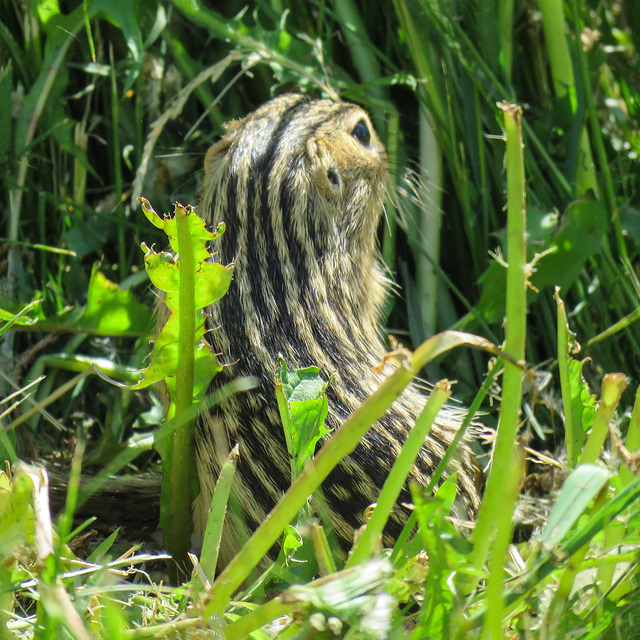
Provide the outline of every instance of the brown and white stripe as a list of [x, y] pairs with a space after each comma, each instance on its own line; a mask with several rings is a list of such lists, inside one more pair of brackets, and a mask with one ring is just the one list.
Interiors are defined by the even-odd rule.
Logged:
[[[214, 425], [221, 423], [228, 448], [240, 441], [241, 451], [237, 474], [237, 493], [248, 528], [255, 528], [290, 484], [290, 464], [276, 405], [273, 381], [278, 354], [294, 367], [318, 365], [324, 377], [335, 375], [328, 391], [330, 427], [336, 426], [363, 401], [380, 377], [371, 371], [385, 353], [379, 326], [379, 312], [389, 288], [378, 259], [375, 234], [382, 210], [387, 169], [385, 152], [366, 113], [357, 106], [289, 94], [272, 100], [242, 120], [229, 123], [226, 134], [207, 154], [199, 211], [210, 223], [226, 222], [226, 232], [216, 244], [220, 263], [235, 263], [235, 276], [228, 293], [210, 311], [210, 342], [228, 365], [214, 381], [214, 385], [242, 375], [256, 375], [261, 382], [258, 389], [226, 400], [201, 422], [197, 437], [197, 463], [202, 492], [194, 505], [196, 534], [201, 536], [223, 453]], [[374, 501], [425, 399], [416, 388], [409, 388], [322, 486], [339, 538], [349, 543], [366, 507]], [[426, 440], [412, 476], [425, 485], [456, 432], [460, 420], [451, 409], [444, 409]], [[474, 456], [462, 446], [455, 465], [459, 472], [459, 494], [470, 516], [476, 511], [478, 500]], [[390, 538], [398, 534], [406, 513], [399, 507], [387, 531]], [[231, 548], [223, 551], [222, 561], [227, 561]], [[401, 500], [410, 500], [406, 489]]]

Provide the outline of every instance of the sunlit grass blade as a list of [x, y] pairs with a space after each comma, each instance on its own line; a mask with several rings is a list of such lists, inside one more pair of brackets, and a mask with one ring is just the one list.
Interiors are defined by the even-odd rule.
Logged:
[[360, 534], [347, 562], [345, 567], [351, 567], [371, 557], [378, 542], [382, 537], [383, 529], [396, 502], [407, 477], [410, 472], [436, 417], [438, 412], [450, 396], [451, 390], [449, 381], [441, 381], [435, 384], [423, 409], [419, 415], [390, 472], [378, 497], [376, 505], [364, 529]]
[[205, 575], [210, 582], [213, 580], [217, 564], [219, 550], [223, 532], [227, 507], [239, 454], [239, 445], [236, 444], [223, 464], [215, 486], [202, 544], [202, 552], [200, 558], [200, 565]]

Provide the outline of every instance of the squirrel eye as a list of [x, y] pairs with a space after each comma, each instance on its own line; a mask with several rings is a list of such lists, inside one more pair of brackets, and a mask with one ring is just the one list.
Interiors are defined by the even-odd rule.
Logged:
[[371, 139], [371, 134], [369, 129], [367, 125], [364, 120], [360, 120], [355, 126], [351, 133], [352, 136], [357, 139], [360, 143], [364, 145], [368, 145]]

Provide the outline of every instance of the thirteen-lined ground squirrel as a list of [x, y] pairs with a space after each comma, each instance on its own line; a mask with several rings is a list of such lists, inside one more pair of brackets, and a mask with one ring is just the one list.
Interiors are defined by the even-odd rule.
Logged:
[[[241, 453], [236, 478], [240, 501], [250, 528], [256, 528], [290, 483], [290, 463], [275, 398], [274, 375], [278, 353], [296, 368], [316, 364], [325, 378], [335, 374], [328, 391], [328, 426], [335, 427], [365, 399], [381, 378], [372, 372], [385, 353], [379, 326], [379, 311], [389, 288], [376, 251], [376, 229], [381, 216], [387, 171], [385, 151], [365, 111], [354, 105], [288, 94], [272, 100], [242, 120], [230, 123], [224, 136], [207, 154], [199, 212], [212, 224], [225, 221], [228, 228], [216, 247], [221, 263], [235, 262], [235, 276], [228, 293], [212, 310], [210, 340], [226, 366], [214, 382], [252, 374], [260, 379], [259, 389], [230, 398], [200, 425], [197, 440], [197, 462], [201, 492], [195, 503], [195, 532], [201, 538], [221, 456], [214, 434], [216, 419], [223, 425], [229, 447], [240, 441]], [[375, 501], [394, 460], [426, 399], [416, 388], [409, 388], [322, 486], [340, 539], [351, 542], [354, 528], [362, 525], [363, 510]], [[460, 425], [452, 410], [443, 410], [425, 442], [413, 476], [425, 484]], [[459, 494], [471, 514], [478, 504], [473, 456], [462, 446], [457, 461]], [[395, 536], [406, 514], [400, 506], [387, 532]], [[406, 489], [401, 500], [410, 500]]]

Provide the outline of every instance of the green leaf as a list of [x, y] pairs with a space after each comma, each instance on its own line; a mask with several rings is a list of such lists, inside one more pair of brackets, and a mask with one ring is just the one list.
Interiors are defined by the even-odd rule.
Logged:
[[41, 300], [35, 300], [27, 304], [13, 302], [7, 298], [0, 296], [0, 321], [7, 323], [0, 328], [0, 336], [13, 325], [26, 326], [34, 325], [37, 321], [36, 315], [41, 315]]
[[580, 517], [590, 502], [609, 480], [611, 473], [606, 469], [594, 464], [585, 464], [577, 467], [569, 476], [565, 482], [553, 506], [547, 523], [540, 537], [540, 541], [546, 544], [553, 545], [560, 543]]
[[294, 463], [295, 473], [299, 474], [315, 453], [316, 446], [319, 440], [330, 431], [324, 425], [328, 410], [328, 402], [325, 393], [329, 383], [320, 378], [318, 367], [311, 367], [299, 369], [289, 368], [281, 357], [277, 365], [276, 387], [281, 386], [288, 409], [288, 416], [284, 415], [285, 431], [291, 445], [290, 449]]
[[11, 148], [12, 128], [13, 124], [11, 111], [12, 101], [12, 94], [11, 90], [12, 84], [12, 64], [10, 59], [5, 66], [0, 68], [0, 179], [4, 178], [5, 166], [9, 159]]
[[477, 306], [477, 311], [482, 314], [487, 321], [491, 323], [499, 322], [504, 317], [505, 311], [506, 271], [503, 265], [493, 260], [487, 269], [479, 279], [478, 283], [481, 289], [481, 296]]
[[[167, 215], [160, 217], [145, 198], [140, 198], [144, 214], [152, 224], [166, 233], [174, 252], [156, 252], [142, 243], [146, 270], [154, 286], [166, 293], [165, 302], [170, 312], [167, 322], [155, 340], [148, 367], [143, 370], [145, 377], [135, 388], [143, 388], [162, 380], [166, 382], [170, 395], [174, 392], [179, 343], [180, 271], [182, 267], [178, 250], [177, 226], [175, 217]], [[211, 254], [208, 248], [208, 243], [218, 238], [224, 231], [224, 225], [220, 225], [215, 233], [208, 231], [204, 222], [191, 207], [185, 209], [194, 256], [195, 282], [194, 304], [196, 321], [194, 367], [194, 398], [201, 398], [213, 377], [221, 368], [204, 338], [206, 330], [204, 308], [217, 301], [226, 293], [233, 276], [232, 267], [210, 262]]]
[[601, 251], [602, 241], [608, 227], [608, 217], [606, 209], [599, 201], [580, 200], [571, 204], [563, 216], [560, 229], [549, 241], [546, 248], [557, 247], [556, 251], [543, 256], [537, 264], [537, 270], [531, 277], [532, 284], [540, 290], [552, 286], [560, 286], [564, 292], [575, 281], [588, 259]]
[[63, 233], [63, 242], [69, 250], [74, 252], [79, 259], [84, 257], [102, 248], [116, 236], [117, 232], [117, 223], [112, 217], [102, 216], [93, 217], [89, 220], [77, 222], [73, 227]]
[[[4, 563], [23, 545], [32, 540], [33, 532], [33, 514], [31, 506], [33, 491], [33, 483], [27, 473], [20, 472], [15, 475], [11, 482], [4, 471], [0, 471], [0, 556]], [[1, 570], [0, 575], [5, 573]]]
[[119, 27], [133, 59], [132, 68], [128, 75], [123, 91], [124, 94], [132, 87], [141, 69], [143, 53], [143, 39], [135, 9], [137, 7], [128, 0], [96, 0], [90, 8], [90, 18], [97, 14], [102, 14]]
[[[544, 254], [536, 263], [536, 270], [530, 277], [532, 285], [539, 290], [558, 285], [564, 291], [576, 280], [588, 259], [601, 251], [601, 244], [607, 228], [607, 217], [606, 210], [602, 204], [595, 201], [582, 200], [571, 203], [562, 218], [559, 229], [554, 232], [555, 216], [550, 213], [535, 209], [526, 211], [528, 215], [532, 212], [532, 220], [527, 222], [528, 259], [532, 260], [535, 253]], [[504, 315], [505, 304], [506, 270], [503, 265], [494, 260], [478, 280], [482, 293], [476, 309], [487, 321], [493, 323], [501, 321]], [[504, 246], [505, 234], [498, 234], [503, 240], [500, 245]]]
[[118, 285], [110, 281], [94, 266], [89, 284], [87, 304], [83, 315], [79, 322], [84, 329], [102, 334], [117, 335], [124, 333], [142, 335], [148, 332], [152, 326], [152, 316], [145, 306], [136, 300], [131, 291], [121, 289]]
[[595, 413], [596, 407], [596, 397], [590, 393], [589, 387], [582, 374], [582, 371], [585, 361], [577, 361], [569, 358], [568, 363], [568, 376], [570, 395], [571, 400], [570, 405], [574, 426], [573, 433], [573, 451], [579, 452], [586, 438], [586, 434], [591, 427]]

